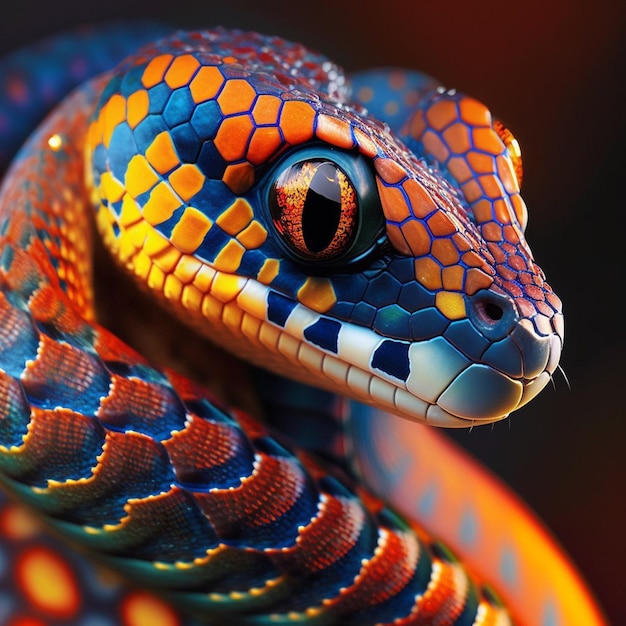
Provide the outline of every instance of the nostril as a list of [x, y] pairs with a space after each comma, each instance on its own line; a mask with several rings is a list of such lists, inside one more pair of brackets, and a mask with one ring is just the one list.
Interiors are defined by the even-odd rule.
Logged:
[[483, 291], [475, 294], [470, 299], [469, 315], [474, 324], [486, 335], [492, 339], [498, 339], [503, 337], [510, 332], [517, 319], [513, 302], [505, 296], [488, 291]]
[[504, 315], [504, 311], [502, 307], [496, 303], [487, 301], [488, 302], [481, 302], [477, 303], [477, 312], [485, 321], [490, 322], [496, 322], [502, 319]]

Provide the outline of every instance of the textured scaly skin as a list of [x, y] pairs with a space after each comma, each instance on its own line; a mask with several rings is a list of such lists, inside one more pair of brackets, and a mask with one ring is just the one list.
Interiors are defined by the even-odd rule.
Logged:
[[[427, 92], [403, 128], [404, 143], [358, 106], [349, 104], [339, 68], [297, 45], [236, 31], [187, 34], [144, 50], [113, 77], [96, 78], [64, 102], [36, 133], [9, 171], [0, 199], [0, 356], [1, 473], [6, 489], [39, 511], [61, 532], [90, 549], [135, 581], [154, 586], [204, 619], [241, 623], [382, 624], [509, 624], [509, 617], [492, 594], [477, 584], [447, 550], [363, 491], [304, 453], [294, 453], [271, 437], [265, 426], [215, 403], [200, 387], [171, 372], [158, 371], [94, 321], [89, 253], [90, 204], [104, 241], [131, 272], [164, 298], [168, 307], [202, 333], [257, 364], [414, 419], [448, 427], [498, 420], [536, 395], [556, 368], [562, 344], [561, 305], [535, 264], [522, 234], [526, 221], [513, 146], [481, 104], [457, 93]], [[304, 259], [284, 240], [267, 204], [280, 169], [306, 159], [335, 161], [347, 175], [366, 179], [359, 188], [360, 223], [351, 248], [334, 259]]]

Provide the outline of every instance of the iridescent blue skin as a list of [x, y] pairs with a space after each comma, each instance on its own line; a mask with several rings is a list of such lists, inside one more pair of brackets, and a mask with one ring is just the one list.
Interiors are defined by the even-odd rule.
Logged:
[[[452, 359], [464, 363], [481, 358], [483, 362], [492, 362], [501, 370], [520, 375], [515, 369], [521, 360], [522, 352], [530, 364], [527, 374], [547, 366], [546, 341], [530, 345], [528, 330], [516, 325], [519, 319], [512, 305], [497, 294], [489, 293], [490, 303], [497, 302], [503, 308], [500, 323], [487, 324], [475, 313], [460, 321], [451, 321], [440, 313], [435, 305], [435, 293], [415, 281], [414, 259], [407, 256], [386, 254], [384, 247], [378, 258], [373, 258], [365, 272], [333, 273], [332, 283], [338, 302], [306, 327], [303, 335], [309, 343], [330, 353], [341, 354], [340, 343], [345, 329], [337, 320], [348, 321], [381, 333], [386, 338], [373, 354], [370, 365], [387, 377], [403, 381], [411, 376], [408, 341], [433, 339], [434, 353], [452, 353]], [[267, 317], [278, 327], [285, 327], [297, 308], [295, 295], [308, 275], [297, 262], [286, 261], [267, 298]], [[257, 274], [264, 258], [278, 256], [283, 249], [277, 237], [270, 236], [263, 250], [247, 252], [239, 269], [241, 273]], [[218, 159], [210, 161], [210, 167], [215, 167], [215, 206], [201, 207], [210, 212], [214, 207], [218, 216], [230, 203], [233, 195], [218, 180], [222, 173]], [[100, 397], [106, 393], [108, 378], [103, 375], [80, 400], [86, 413], [97, 413]], [[152, 425], [155, 429], [150, 435], [160, 440], [164, 435], [160, 431], [183, 430], [184, 413], [173, 400], [166, 424]], [[262, 206], [268, 183], [262, 181], [244, 196], [254, 206]], [[331, 397], [324, 395], [320, 410], [331, 418], [331, 431], [336, 417]], [[210, 261], [225, 241], [207, 240], [205, 254]], [[178, 115], [190, 115], [183, 102], [180, 112], [174, 105], [164, 114], [175, 125]], [[64, 398], [65, 390], [56, 389], [45, 400], [45, 409], [53, 409], [56, 397]], [[411, 88], [421, 89], [430, 82], [416, 74], [409, 74]], [[161, 468], [164, 474], [156, 479], [165, 485], [173, 480], [170, 468]], [[207, 131], [209, 136], [222, 120], [207, 117]], [[422, 157], [419, 141], [407, 137], [406, 142]], [[469, 411], [470, 419], [483, 408], [479, 398]], [[468, 296], [470, 312], [475, 301], [487, 298], [483, 292], [476, 297]], [[301, 505], [315, 510], [316, 500], [312, 497]], [[331, 443], [330, 454], [341, 456], [343, 450]], [[484, 382], [488, 387], [492, 382], [479, 376], [470, 383]], [[268, 449], [280, 456], [284, 453], [267, 442]], [[450, 193], [458, 197], [452, 181], [448, 181]], [[271, 537], [257, 537], [259, 544], [271, 541]], [[112, 143], [124, 143], [123, 132]], [[156, 547], [165, 551], [167, 539]], [[165, 224], [162, 231], [171, 230], [172, 224]], [[324, 156], [333, 152], [326, 149], [321, 149]], [[128, 156], [123, 154], [119, 162], [124, 163]], [[132, 77], [127, 83], [132, 92]], [[296, 408], [295, 422], [301, 407]], [[144, 424], [138, 424], [138, 430], [142, 431]], [[260, 81], [259, 89], [267, 87]], [[496, 348], [486, 350], [492, 343]], [[97, 168], [100, 155], [96, 154]]]
[[[346, 346], [357, 342], [349, 328], [368, 329], [369, 337], [385, 337], [371, 352], [368, 361], [356, 365], [376, 370], [381, 377], [419, 397], [423, 404], [412, 412], [434, 424], [466, 426], [468, 421], [500, 419], [532, 397], [546, 384], [561, 351], [560, 303], [553, 296], [523, 239], [524, 215], [505, 217], [516, 238], [505, 247], [482, 236], [483, 223], [474, 214], [462, 186], [445, 163], [438, 163], [420, 137], [386, 138], [384, 126], [372, 118], [360, 117], [360, 107], [347, 105], [341, 110], [353, 133], [377, 136], [375, 161], [396, 160], [424, 188], [435, 185], [448, 197], [460, 230], [483, 260], [494, 284], [465, 294], [464, 313], [453, 317], [437, 303], [443, 288], [432, 288], [416, 279], [415, 257], [385, 247], [384, 231], [405, 225], [392, 219], [381, 220], [373, 172], [355, 156], [356, 150], [342, 150], [322, 142], [290, 146], [293, 150], [287, 158], [259, 166], [254, 186], [236, 194], [222, 178], [229, 160], [221, 154], [214, 139], [230, 115], [222, 112], [215, 99], [200, 105], [197, 119], [186, 89], [171, 89], [162, 83], [149, 89], [151, 114], [132, 131], [122, 124], [114, 130], [109, 149], [99, 145], [94, 152], [95, 184], [107, 169], [121, 181], [132, 158], [133, 142], [142, 154], [159, 133], [171, 128], [175, 148], [183, 161], [192, 162], [199, 155], [198, 166], [205, 178], [202, 189], [189, 200], [214, 222], [239, 196], [261, 211], [277, 171], [293, 158], [334, 158], [348, 173], [366, 178], [363, 206], [374, 205], [364, 223], [372, 244], [340, 263], [310, 267], [287, 253], [283, 239], [269, 227], [267, 240], [258, 248], [246, 250], [238, 264], [237, 275], [255, 278], [266, 260], [281, 258], [281, 270], [272, 281], [266, 297], [267, 318], [278, 327], [287, 329], [298, 313], [298, 292], [311, 274], [329, 274], [336, 303], [306, 327], [303, 336], [312, 345], [351, 363]], [[253, 54], [237, 49], [237, 55], [247, 68], [225, 65], [219, 69], [227, 81], [244, 76], [257, 94], [311, 102], [316, 115], [336, 116], [333, 100], [320, 99], [315, 90], [329, 91], [333, 97], [344, 97], [345, 88], [318, 77], [314, 68], [324, 60], [313, 54], [292, 78], [275, 80], [274, 73], [288, 73], [280, 59], [258, 61]], [[211, 228], [195, 253], [212, 265], [231, 236], [219, 228]], [[108, 85], [101, 102], [118, 92], [124, 99], [140, 88], [141, 65]], [[444, 102], [458, 107], [459, 98], [455, 93], [434, 92], [420, 102], [414, 116]], [[231, 34], [214, 31], [201, 54], [228, 54]], [[168, 219], [154, 228], [168, 238], [186, 206], [181, 207]], [[419, 74], [410, 74], [409, 90], [417, 85], [418, 93], [433, 85]], [[523, 283], [536, 280], [540, 310]], [[422, 376], [433, 360], [443, 364], [431, 380]], [[117, 218], [122, 212], [122, 200], [111, 201], [106, 207]], [[499, 211], [494, 208], [488, 226], [502, 228]], [[401, 192], [402, 181], [382, 182], [383, 186]], [[455, 263], [464, 272], [472, 270], [464, 258]], [[510, 209], [508, 191], [498, 200]], [[257, 39], [255, 46], [271, 45], [271, 40]], [[445, 263], [435, 253], [431, 253], [436, 263]], [[248, 111], [236, 111], [236, 116], [246, 117]], [[495, 308], [497, 318], [484, 313]], [[268, 214], [258, 218], [269, 225]], [[498, 246], [499, 257], [489, 246]], [[477, 387], [486, 393], [472, 393]]]

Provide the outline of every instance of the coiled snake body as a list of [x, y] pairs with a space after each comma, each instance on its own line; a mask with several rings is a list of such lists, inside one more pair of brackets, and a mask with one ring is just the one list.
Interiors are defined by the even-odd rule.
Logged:
[[[601, 623], [601, 617], [571, 567], [529, 513], [494, 481], [415, 422], [460, 428], [500, 420], [539, 393], [557, 367], [563, 338], [561, 307], [525, 243], [526, 210], [520, 195], [521, 161], [514, 137], [481, 104], [413, 72], [368, 72], [354, 77], [352, 89], [337, 66], [319, 55], [280, 39], [218, 29], [177, 35], [147, 46], [116, 70], [87, 82], [64, 101], [29, 140], [7, 173], [0, 201], [0, 470], [5, 490], [40, 513], [54, 529], [136, 583], [157, 589], [182, 612], [159, 612], [161, 623], [310, 624], [509, 624], [511, 617], [528, 624]], [[228, 407], [172, 369], [157, 369], [95, 321], [90, 254], [91, 221], [120, 265], [163, 302], [169, 313], [225, 349], [273, 373], [262, 380], [260, 421]], [[34, 605], [24, 610], [13, 597], [11, 611], [78, 625], [79, 600], [53, 601], [24, 579], [19, 589]], [[372, 89], [382, 83], [396, 85], [396, 100], [376, 100]], [[367, 404], [337, 403], [334, 393]], [[135, 624], [128, 610], [112, 620]], [[462, 553], [469, 571], [452, 553]], [[272, 435], [278, 424], [289, 433]]]

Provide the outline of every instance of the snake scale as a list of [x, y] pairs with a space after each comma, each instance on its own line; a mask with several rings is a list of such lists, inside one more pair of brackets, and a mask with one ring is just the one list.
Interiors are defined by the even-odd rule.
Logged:
[[[564, 338], [561, 305], [523, 238], [528, 215], [520, 193], [522, 170], [519, 146], [510, 131], [480, 103], [412, 70], [369, 71], [347, 79], [340, 68], [320, 54], [275, 37], [221, 29], [172, 35], [142, 47], [111, 72], [102, 52], [122, 58], [163, 29], [114, 26], [85, 36], [78, 69], [64, 57], [59, 66], [94, 75], [63, 100], [30, 137], [6, 173], [0, 199], [0, 477], [6, 493], [37, 512], [52, 530], [134, 583], [155, 591], [160, 598], [89, 578], [84, 559], [31, 528], [15, 504], [5, 503], [0, 522], [16, 577], [5, 585], [3, 623], [20, 624], [381, 624], [408, 625], [602, 624], [601, 614], [570, 564], [530, 512], [490, 476], [420, 423], [463, 428], [502, 419], [540, 392], [557, 368]], [[92, 226], [138, 290], [152, 293], [172, 318], [267, 373], [254, 372], [260, 398], [252, 416], [170, 367], [157, 367], [100, 324], [94, 308]], [[6, 156], [25, 129], [7, 122], [8, 110], [30, 124], [24, 96], [37, 78], [26, 78], [54, 57], [19, 51], [3, 65], [5, 100], [0, 119]], [[49, 44], [62, 54], [79, 35], [63, 36]]]

